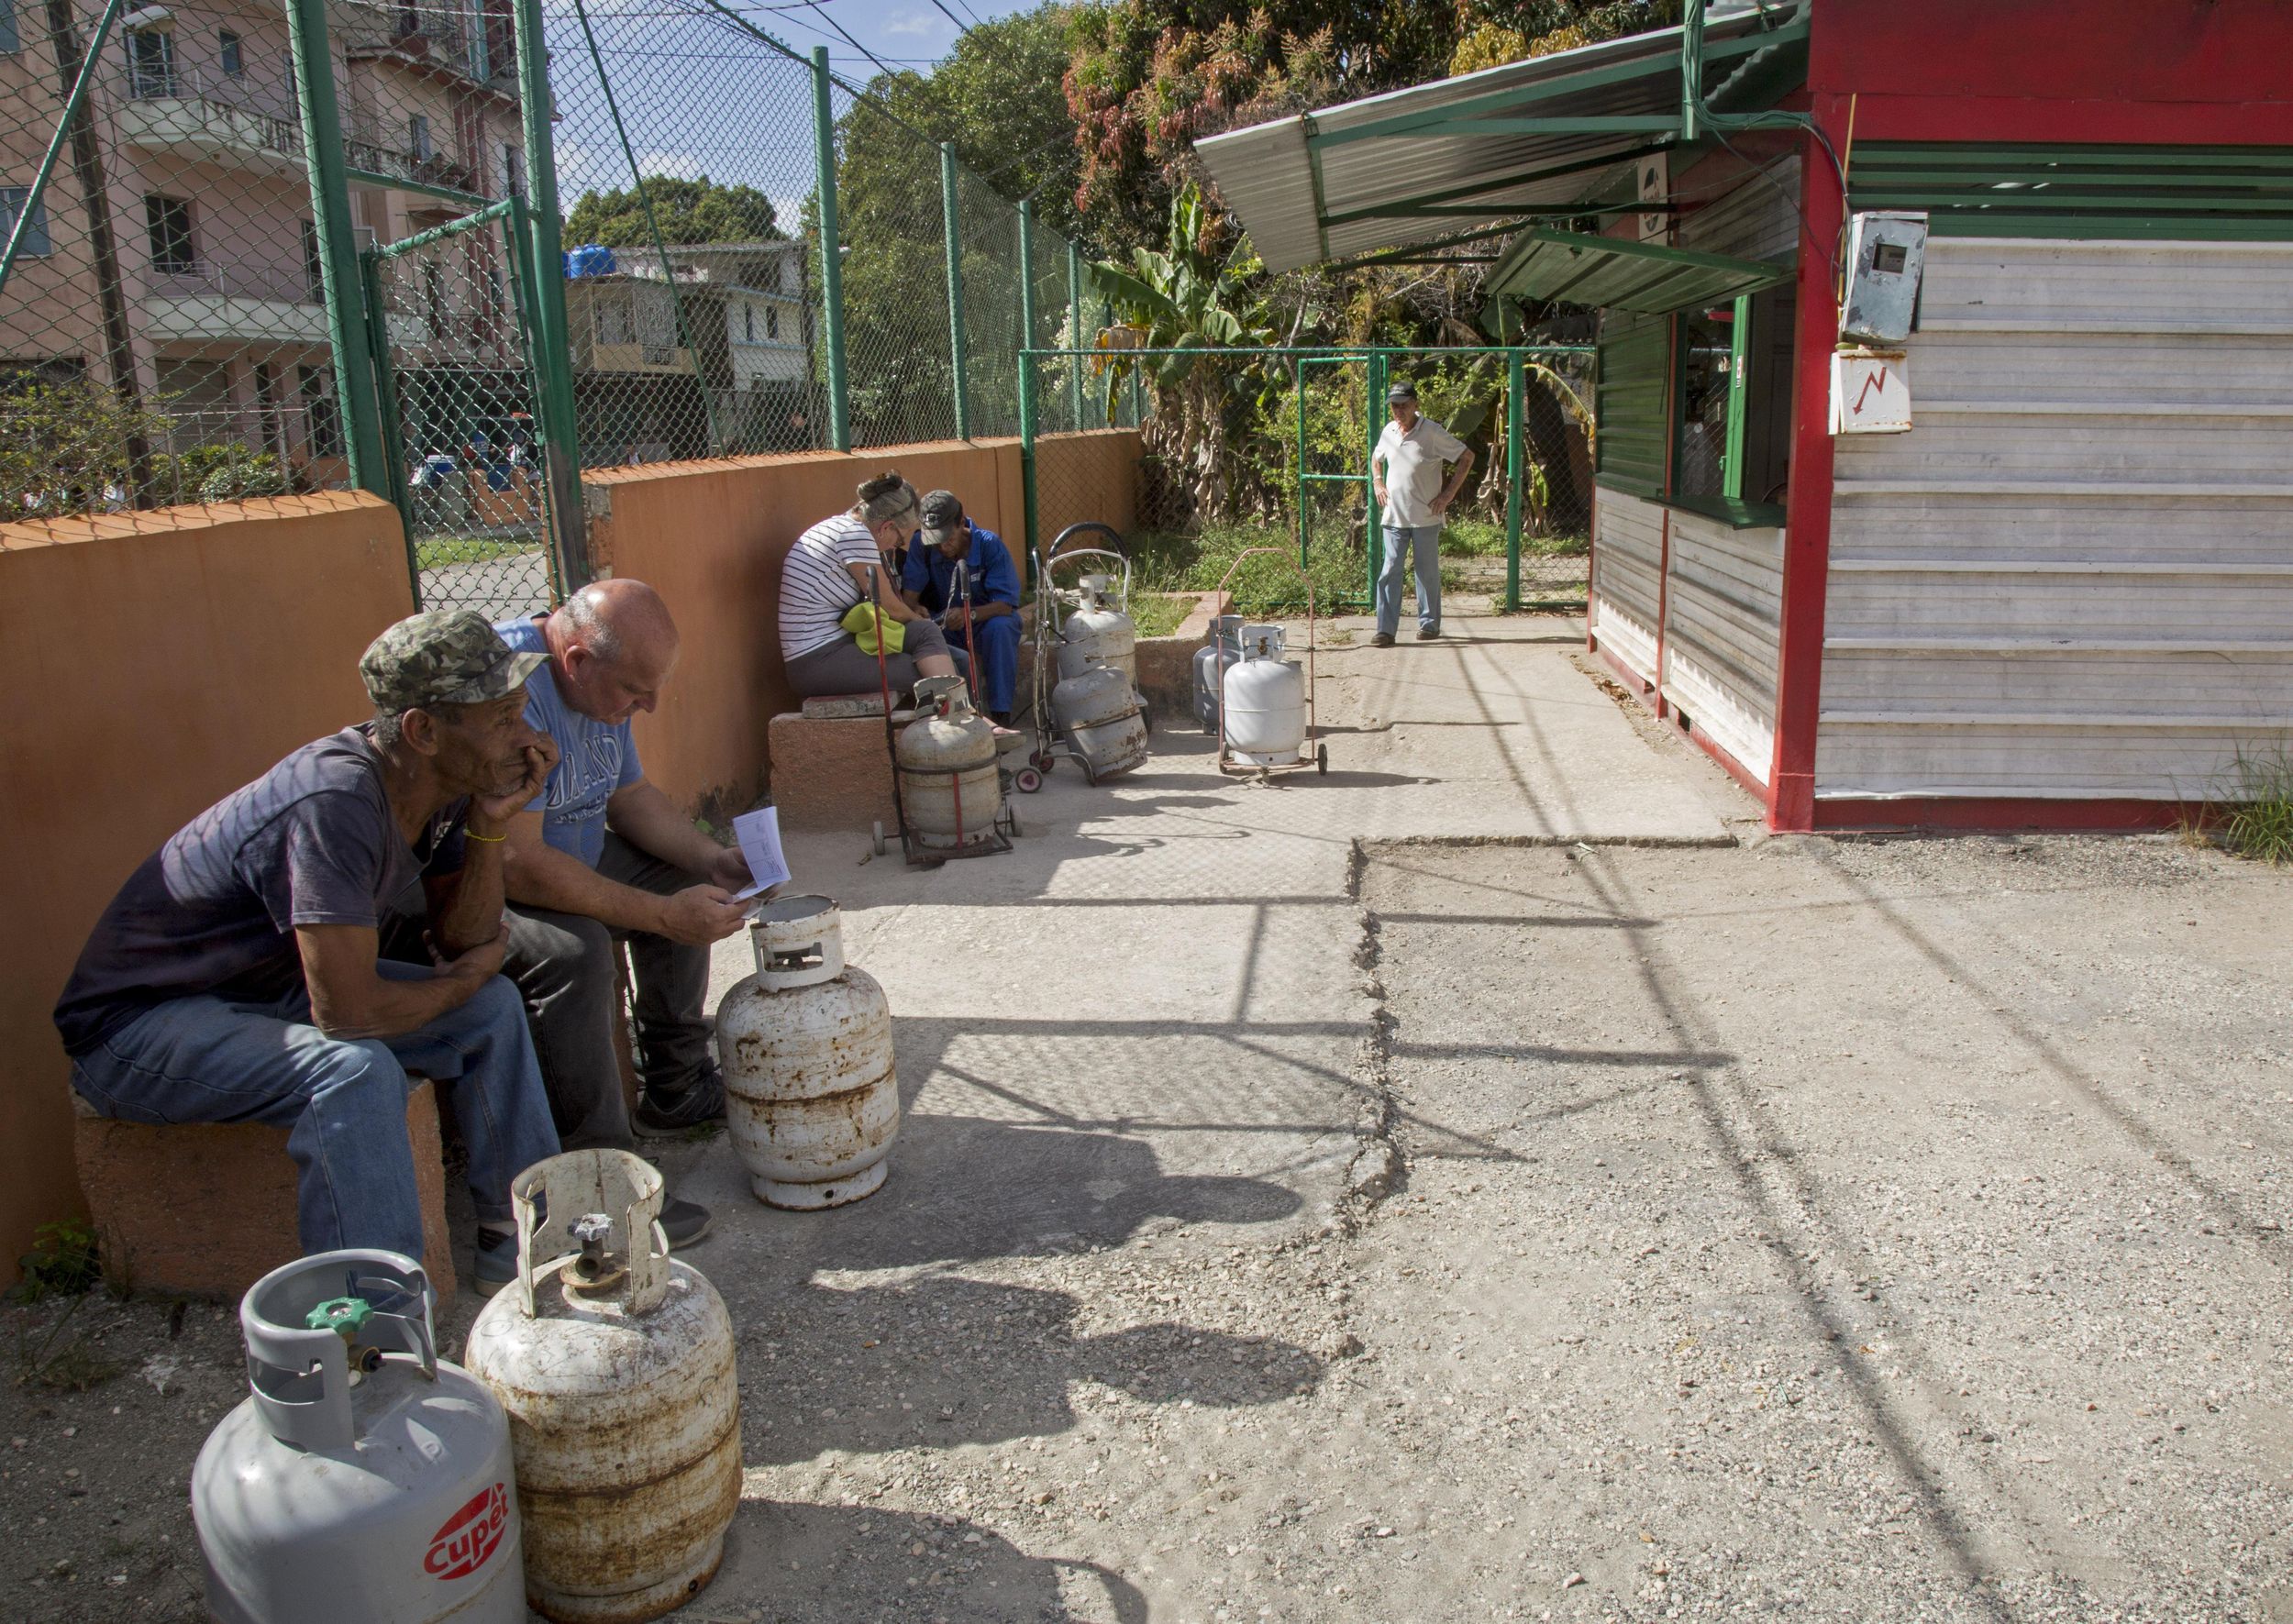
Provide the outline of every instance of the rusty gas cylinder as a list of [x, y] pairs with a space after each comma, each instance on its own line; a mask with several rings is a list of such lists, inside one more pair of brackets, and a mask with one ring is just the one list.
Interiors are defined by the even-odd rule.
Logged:
[[726, 1083], [728, 1129], [759, 1199], [783, 1208], [821, 1209], [858, 1199], [880, 1188], [901, 1117], [888, 1000], [877, 981], [844, 960], [838, 908], [826, 897], [795, 895], [765, 904], [751, 930], [758, 970], [727, 992], [717, 1011], [718, 1050]]
[[512, 1185], [519, 1232], [519, 1277], [482, 1312], [466, 1341], [465, 1364], [507, 1411], [525, 1535], [526, 1597], [552, 1624], [639, 1624], [684, 1606], [714, 1577], [742, 1480], [734, 1330], [722, 1299], [703, 1275], [671, 1257], [655, 1222], [663, 1199], [662, 1176], [632, 1153], [594, 1149], [551, 1157], [523, 1172]]

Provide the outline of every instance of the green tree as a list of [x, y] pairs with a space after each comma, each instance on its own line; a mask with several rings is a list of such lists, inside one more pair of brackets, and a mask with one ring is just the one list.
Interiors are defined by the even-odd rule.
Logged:
[[718, 185], [704, 175], [695, 180], [652, 175], [644, 179], [645, 200], [635, 188], [584, 193], [568, 215], [562, 235], [567, 246], [592, 243], [618, 248], [651, 248], [654, 238], [646, 218], [644, 201], [649, 200], [663, 242], [672, 245], [761, 241], [780, 237], [770, 198], [747, 184]]

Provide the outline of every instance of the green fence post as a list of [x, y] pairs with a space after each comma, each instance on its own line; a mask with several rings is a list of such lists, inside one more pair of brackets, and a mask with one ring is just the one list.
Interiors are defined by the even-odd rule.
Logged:
[[1375, 610], [1378, 580], [1385, 561], [1381, 507], [1376, 499], [1374, 460], [1383, 425], [1382, 410], [1388, 381], [1389, 356], [1381, 350], [1369, 355], [1366, 369], [1367, 396], [1365, 415], [1367, 423], [1367, 452], [1362, 477], [1367, 517], [1368, 594], [1371, 610]]
[[543, 398], [544, 464], [549, 495], [548, 505], [565, 589], [576, 591], [592, 580], [586, 547], [586, 522], [565, 287], [560, 215], [554, 155], [553, 113], [540, 0], [514, 0], [515, 42], [529, 193], [527, 219], [537, 309], [532, 312]]
[[[387, 495], [401, 510], [405, 550], [417, 608], [422, 607], [420, 569], [415, 515], [404, 447], [402, 421], [392, 370], [386, 365], [374, 370], [385, 469], [389, 471]], [[361, 284], [369, 340], [378, 353], [386, 354], [388, 342], [387, 310], [382, 271], [382, 255], [371, 251], [360, 256]]]
[[1297, 453], [1293, 470], [1298, 528], [1299, 559], [1302, 569], [1310, 569], [1309, 558], [1310, 520], [1307, 504], [1307, 408], [1303, 359], [1291, 358], [1292, 380], [1295, 402]]
[[1019, 421], [1023, 471], [1023, 513], [1029, 581], [1040, 591], [1036, 444], [1036, 398], [1039, 357], [1024, 349], [1019, 359], [1020, 378]]
[[948, 311], [953, 406], [957, 438], [969, 441], [970, 432], [963, 304], [957, 158], [952, 143], [940, 144], [940, 161], [943, 199], [944, 251]]
[[1036, 295], [1032, 274], [1034, 218], [1031, 200], [1022, 199], [1016, 205], [1018, 220], [1019, 257], [1021, 266], [1020, 296], [1022, 317], [1022, 337], [1019, 348], [1024, 351], [1035, 348], [1040, 341], [1036, 326]]
[[73, 78], [63, 109], [24, 199], [19, 204], [4, 251], [0, 251], [0, 291], [4, 288], [27, 238], [58, 159], [79, 117], [86, 91], [103, 57], [104, 49], [125, 0], [108, 0], [94, 36]]
[[1507, 355], [1507, 483], [1506, 514], [1507, 573], [1504, 608], [1516, 612], [1521, 606], [1520, 580], [1523, 492], [1522, 485], [1524, 470], [1523, 437], [1525, 424], [1525, 359], [1517, 348]]
[[314, 229], [350, 480], [356, 487], [386, 497], [390, 494], [369, 333], [362, 308], [362, 282], [351, 219], [339, 114], [329, 49], [326, 0], [290, 0], [288, 10], [292, 52], [313, 205]]
[[849, 452], [851, 442], [841, 285], [841, 243], [837, 206], [836, 147], [828, 50], [822, 45], [812, 50], [821, 260], [823, 336], [826, 353], [831, 441], [836, 451]]
[[1080, 246], [1070, 238], [1067, 244], [1068, 275], [1069, 332], [1070, 387], [1072, 417], [1070, 426], [1078, 432], [1083, 428], [1082, 355], [1085, 348], [1082, 334], [1081, 258]]

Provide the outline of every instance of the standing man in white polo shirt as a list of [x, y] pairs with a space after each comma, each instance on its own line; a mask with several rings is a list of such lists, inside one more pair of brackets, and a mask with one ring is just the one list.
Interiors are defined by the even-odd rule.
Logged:
[[[1474, 466], [1474, 453], [1438, 422], [1420, 413], [1415, 387], [1404, 379], [1389, 389], [1390, 419], [1370, 458], [1373, 487], [1382, 511], [1385, 552], [1377, 584], [1375, 647], [1391, 646], [1398, 630], [1403, 560], [1413, 561], [1419, 640], [1435, 639], [1440, 630], [1439, 536], [1443, 517]], [[1455, 465], [1445, 482], [1444, 464]]]

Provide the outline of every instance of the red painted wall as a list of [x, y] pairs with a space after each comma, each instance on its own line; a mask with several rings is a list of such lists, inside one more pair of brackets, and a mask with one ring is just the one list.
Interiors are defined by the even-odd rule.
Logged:
[[2209, 144], [2293, 144], [2293, 6], [2276, 0], [1826, 0], [1814, 10], [1808, 89], [1855, 95], [1856, 138]]
[[[1837, 151], [1847, 155], [1851, 139], [2065, 144], [2293, 145], [2293, 4], [2274, 0], [1825, 0], [1814, 9], [1806, 101]], [[1819, 807], [1813, 798], [1814, 749], [1820, 702], [1833, 449], [1828, 429], [1828, 357], [1837, 319], [1831, 267], [1843, 202], [1832, 161], [1810, 145], [1803, 168], [1800, 205], [1808, 230], [1823, 240], [1814, 253], [1804, 237], [1798, 284], [1800, 348], [1795, 374], [1794, 439], [1785, 560], [1776, 751], [1770, 777], [1768, 824], [1782, 831], [1873, 823], [1954, 826], [2122, 826], [2128, 820], [2123, 803], [1922, 802]]]

